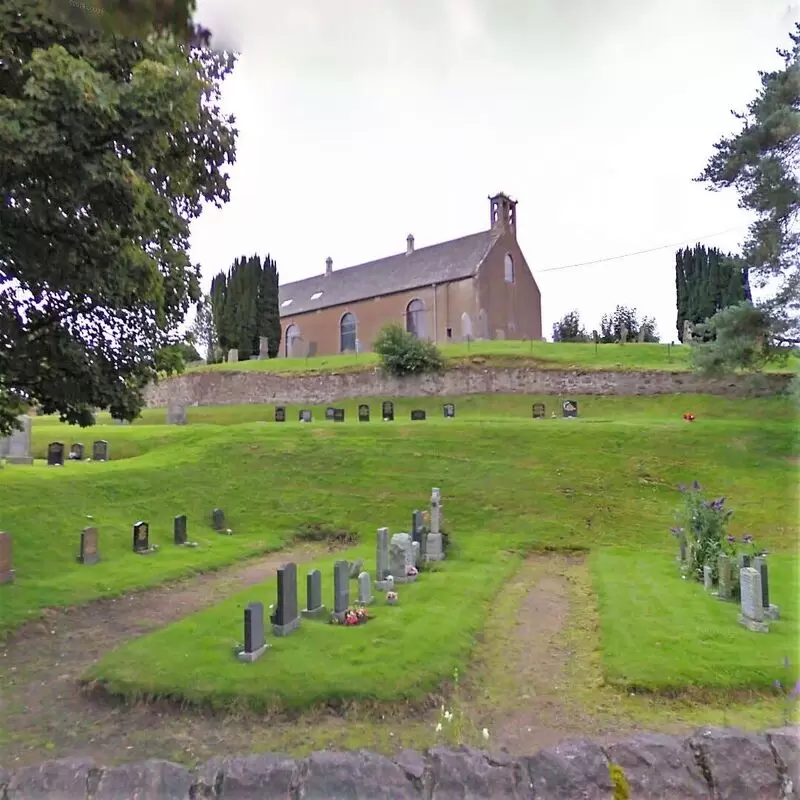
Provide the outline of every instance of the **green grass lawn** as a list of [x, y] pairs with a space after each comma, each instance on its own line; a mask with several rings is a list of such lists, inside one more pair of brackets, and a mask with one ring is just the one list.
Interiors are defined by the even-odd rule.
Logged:
[[[449, 365], [453, 366], [476, 359], [487, 366], [535, 366], [540, 369], [629, 370], [687, 371], [690, 347], [677, 344], [629, 343], [625, 345], [607, 344], [562, 343], [522, 341], [479, 341], [468, 344], [441, 345], [440, 349]], [[254, 360], [192, 367], [190, 371], [218, 370], [290, 372], [354, 371], [374, 368], [379, 361], [374, 353], [319, 356], [308, 358]], [[793, 357], [785, 366], [770, 366], [768, 371], [791, 372], [797, 369], [798, 359]]]
[[[797, 610], [790, 599], [789, 563], [798, 548], [795, 419], [789, 399], [736, 400], [694, 396], [647, 398], [579, 398], [581, 419], [532, 421], [529, 404], [543, 398], [553, 408], [558, 398], [516, 397], [456, 398], [457, 419], [441, 419], [441, 398], [397, 402], [397, 422], [358, 424], [355, 401], [347, 404], [347, 423], [274, 424], [271, 405], [189, 409], [189, 426], [164, 426], [164, 410], [147, 411], [133, 426], [101, 425], [80, 433], [42, 417], [34, 423], [34, 448], [41, 457], [48, 441], [108, 439], [113, 459], [110, 463], [68, 463], [62, 468], [8, 466], [0, 472], [4, 501], [0, 514], [0, 528], [14, 534], [16, 582], [0, 587], [0, 623], [7, 631], [44, 607], [78, 603], [225, 564], [290, 542], [299, 526], [313, 522], [360, 532], [363, 543], [344, 557], [360, 556], [373, 569], [375, 529], [408, 530], [411, 510], [425, 506], [432, 486], [442, 487], [447, 525], [453, 531], [457, 557], [401, 592], [400, 606], [376, 609], [376, 618], [362, 628], [342, 630], [306, 622], [298, 633], [279, 641], [256, 665], [241, 665], [232, 658], [233, 643], [242, 639], [241, 605], [253, 599], [274, 602], [274, 580], [110, 653], [90, 674], [126, 694], [164, 694], [195, 702], [232, 703], [235, 696], [254, 706], [301, 706], [336, 697], [419, 700], [466, 661], [490, 605], [524, 552], [553, 547], [592, 550], [592, 569], [600, 600], [604, 658], [608, 678], [636, 685], [762, 686], [769, 669], [779, 678], [784, 646], [797, 638]], [[667, 533], [680, 498], [676, 485], [696, 479], [735, 508], [732, 533], [750, 532], [773, 553], [776, 574], [770, 583], [784, 614], [768, 636], [749, 635], [735, 624], [735, 608], [702, 596], [702, 588], [679, 581], [674, 566], [674, 539]], [[75, 563], [79, 532], [89, 515], [100, 530], [101, 564], [88, 568]], [[160, 552], [145, 558], [131, 554], [131, 525], [146, 518]], [[202, 545], [192, 551], [171, 546], [172, 517], [182, 512], [189, 515], [189, 536]], [[207, 520], [214, 505], [224, 509], [234, 537], [212, 534]], [[418, 404], [432, 412], [427, 422], [407, 422], [407, 410]], [[330, 602], [332, 557], [320, 565]], [[701, 648], [716, 627], [721, 645]], [[688, 425], [679, 416], [691, 409], [699, 419]], [[654, 641], [674, 643], [653, 655]], [[279, 683], [282, 673], [299, 677]], [[696, 665], [701, 649], [707, 666]]]

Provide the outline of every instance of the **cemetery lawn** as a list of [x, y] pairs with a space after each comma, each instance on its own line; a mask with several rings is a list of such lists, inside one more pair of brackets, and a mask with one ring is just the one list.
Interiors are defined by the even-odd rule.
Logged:
[[[110, 651], [83, 676], [126, 698], [162, 697], [216, 708], [298, 709], [341, 702], [426, 704], [457, 668], [463, 671], [504, 586], [528, 553], [551, 550], [588, 552], [594, 591], [598, 597], [604, 679], [616, 685], [665, 693], [702, 688], [715, 692], [762, 692], [783, 673], [782, 661], [798, 634], [792, 579], [798, 542], [794, 411], [788, 398], [741, 400], [695, 396], [652, 398], [578, 398], [581, 419], [531, 421], [529, 404], [545, 397], [455, 398], [457, 419], [410, 423], [398, 413], [416, 401], [399, 401], [397, 422], [358, 424], [351, 402], [346, 423], [273, 424], [271, 406], [191, 409], [187, 427], [164, 427], [162, 411], [148, 411], [142, 423], [99, 428], [119, 460], [104, 464], [68, 464], [63, 468], [6, 468], [0, 476], [11, 502], [3, 511], [2, 527], [15, 533], [17, 583], [0, 587], [0, 603], [7, 625], [19, 624], [31, 608], [72, 603], [153, 583], [289, 544], [305, 524], [359, 532], [362, 542], [341, 557], [366, 559], [365, 568], [374, 570], [375, 529], [407, 530], [413, 508], [425, 508], [432, 485], [442, 488], [446, 526], [454, 535], [454, 557], [410, 586], [401, 586], [398, 607], [375, 606], [375, 618], [361, 628], [345, 629], [304, 621], [299, 631], [281, 640], [268, 635], [272, 648], [254, 665], [235, 662], [232, 647], [242, 640], [242, 606], [251, 600], [275, 601], [275, 579]], [[748, 634], [736, 624], [736, 606], [719, 603], [676, 576], [672, 515], [682, 498], [675, 486], [698, 478], [711, 495], [724, 495], [735, 512], [731, 533], [749, 532], [770, 551], [771, 591], [783, 614], [767, 635]], [[101, 530], [101, 564], [88, 568], [73, 563], [77, 534], [89, 512]], [[145, 517], [162, 551], [148, 558], [130, 554], [130, 524]], [[173, 515], [189, 513], [189, 537], [202, 543], [195, 551], [173, 548], [169, 541]], [[205, 520], [215, 504], [225, 510], [235, 535], [223, 538], [209, 531]], [[33, 430], [37, 450], [55, 435], [55, 423], [38, 419]], [[331, 604], [333, 554], [320, 560], [326, 601]], [[304, 599], [305, 563], [299, 567], [300, 605]], [[689, 407], [698, 417], [691, 425], [679, 417]], [[442, 398], [424, 401], [440, 415]]]

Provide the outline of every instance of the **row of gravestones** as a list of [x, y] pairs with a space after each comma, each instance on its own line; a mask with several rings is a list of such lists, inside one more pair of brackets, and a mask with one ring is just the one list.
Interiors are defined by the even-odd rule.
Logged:
[[[96, 564], [100, 561], [99, 540], [99, 530], [95, 527], [88, 527], [81, 530], [77, 562], [86, 565]], [[0, 532], [0, 584], [11, 582], [16, 572], [12, 567], [12, 538], [9, 532]], [[139, 521], [132, 526], [132, 552], [139, 555], [147, 555], [157, 552], [157, 546], [150, 543], [149, 534], [149, 522]], [[176, 546], [196, 547], [198, 543], [188, 541], [188, 526], [186, 514], [174, 517], [173, 526], [173, 538]], [[228, 535], [232, 533], [225, 525], [224, 511], [216, 507], [212, 513], [212, 527], [216, 532]]]
[[[752, 557], [746, 554], [739, 554], [735, 562], [726, 554], [722, 554], [717, 557], [718, 579], [715, 592], [712, 566], [707, 564], [703, 568], [703, 577], [704, 589], [722, 601], [734, 601], [734, 579], [738, 574], [739, 586], [740, 614], [737, 622], [750, 630], [756, 632], [768, 632], [769, 628], [767, 620], [778, 620], [780, 616], [779, 607], [770, 601], [768, 565], [765, 555]], [[687, 549], [685, 535], [679, 538], [679, 549], [678, 562], [683, 567], [687, 562]]]
[[[300, 611], [298, 600], [297, 565], [291, 561], [277, 570], [277, 600], [270, 621], [273, 634], [279, 637], [287, 636], [299, 628], [302, 619], [334, 621], [343, 622], [350, 609], [350, 580], [356, 578], [358, 582], [358, 606], [368, 606], [374, 601], [370, 573], [361, 570], [362, 560], [351, 563], [341, 560], [334, 563], [334, 608], [330, 614], [322, 602], [322, 577], [319, 569], [307, 572], [306, 587], [306, 607]], [[422, 512], [415, 510], [412, 515], [412, 533], [397, 533], [390, 539], [388, 528], [378, 528], [377, 536], [375, 588], [390, 597], [395, 585], [416, 581], [419, 569], [424, 562], [444, 560], [445, 556], [440, 524], [441, 516], [441, 494], [439, 488], [433, 488], [431, 497], [430, 530], [425, 529]], [[250, 602], [244, 609], [244, 644], [235, 654], [241, 662], [254, 662], [271, 646], [266, 641], [263, 602]]]
[[[60, 442], [50, 442], [47, 448], [47, 464], [53, 466], [63, 466], [65, 460], [66, 448], [64, 443]], [[96, 440], [92, 446], [92, 460], [97, 461], [109, 461], [109, 443], [105, 440]], [[83, 444], [78, 442], [71, 445], [69, 451], [68, 456], [68, 460], [81, 461], [85, 459], [85, 448]]]

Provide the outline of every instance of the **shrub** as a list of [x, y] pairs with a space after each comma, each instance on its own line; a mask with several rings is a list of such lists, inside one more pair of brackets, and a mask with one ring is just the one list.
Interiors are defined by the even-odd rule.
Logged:
[[383, 370], [393, 376], [438, 372], [444, 368], [444, 358], [434, 343], [420, 339], [405, 330], [400, 325], [392, 324], [382, 328], [373, 344], [373, 349], [377, 353]]
[[336, 529], [331, 528], [324, 524], [314, 522], [301, 525], [295, 533], [295, 540], [302, 542], [313, 542], [315, 543], [324, 542], [328, 544], [330, 549], [352, 546], [359, 543], [359, 533], [352, 531]]

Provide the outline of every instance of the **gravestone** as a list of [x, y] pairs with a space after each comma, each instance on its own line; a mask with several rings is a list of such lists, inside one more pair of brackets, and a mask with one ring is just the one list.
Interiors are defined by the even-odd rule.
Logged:
[[740, 554], [739, 559], [738, 565], [740, 569], [750, 567], [751, 565], [751, 556], [746, 554]]
[[260, 360], [269, 359], [269, 337], [259, 337], [259, 352], [258, 356]]
[[578, 406], [577, 401], [571, 400], [564, 400], [562, 403], [562, 413], [564, 418], [576, 418], [578, 415]]
[[308, 423], [312, 422], [313, 416], [312, 411], [307, 409], [299, 410], [299, 421], [304, 423]]
[[321, 574], [320, 570], [316, 569], [307, 573], [307, 594], [306, 607], [301, 611], [301, 615], [305, 618], [314, 619], [319, 619], [327, 616], [327, 609], [322, 603], [322, 597]]
[[685, 532], [682, 530], [678, 529], [677, 534], [679, 548], [679, 552], [676, 559], [680, 565], [686, 564], [687, 556], [687, 546]]
[[274, 414], [274, 421], [282, 423], [286, 421], [286, 408], [283, 406], [276, 406]]
[[65, 447], [63, 443], [59, 442], [52, 442], [48, 445], [47, 456], [47, 465], [63, 466], [64, 462], [64, 455]]
[[413, 564], [412, 541], [409, 533], [399, 533], [392, 536], [389, 545], [389, 573], [393, 576], [395, 584], [401, 584], [415, 581], [417, 576], [407, 576], [406, 571], [407, 567]]
[[227, 359], [228, 363], [237, 363], [239, 359], [238, 349], [234, 348], [229, 349]]
[[325, 413], [325, 419], [329, 421], [333, 421], [335, 414], [336, 409], [331, 406], [327, 406]]
[[133, 525], [133, 552], [139, 554], [149, 554], [154, 551], [149, 542], [149, 524], [144, 521], [139, 521]]
[[436, 534], [440, 534], [441, 510], [441, 493], [439, 488], [433, 487], [430, 502], [430, 532]]
[[345, 422], [345, 408], [334, 408], [333, 421], [336, 422]]
[[265, 640], [264, 609], [262, 602], [250, 602], [244, 610], [244, 649], [236, 654], [239, 661], [246, 662], [252, 662], [258, 659], [269, 647]]
[[412, 541], [412, 545], [413, 565], [417, 568], [419, 568], [421, 563], [421, 543], [418, 541]]
[[342, 622], [349, 606], [349, 567], [347, 561], [337, 561], [334, 566], [334, 608], [333, 617]]
[[741, 612], [738, 622], [752, 632], [768, 632], [769, 628], [764, 619], [764, 615], [761, 580], [761, 575], [759, 571], [751, 567], [745, 567], [740, 570]]
[[637, 341], [644, 344], [647, 332], [647, 327], [643, 324], [640, 329], [638, 333]]
[[84, 445], [81, 443], [73, 443], [70, 448], [69, 460], [75, 460], [80, 461], [84, 459]]
[[380, 591], [387, 591], [386, 586], [385, 579], [389, 572], [389, 533], [388, 528], [384, 527], [377, 530], [376, 565], [375, 588]]
[[92, 450], [92, 459], [95, 461], [108, 461], [109, 450], [108, 443], [106, 440], [98, 440], [93, 443]]
[[732, 576], [731, 572], [732, 566], [730, 556], [723, 554], [718, 556], [717, 562], [718, 570], [718, 598], [721, 600], [730, 600], [732, 596]]
[[97, 528], [93, 527], [87, 527], [80, 533], [80, 546], [78, 558], [78, 562], [86, 565], [92, 565], [98, 563], [99, 559], [99, 536]]
[[353, 562], [349, 563], [349, 578], [352, 580], [358, 577], [362, 570], [363, 563], [363, 559], [358, 559]]
[[683, 338], [682, 340], [683, 344], [688, 344], [692, 342], [693, 336], [693, 323], [689, 320], [684, 320], [683, 331]]
[[411, 534], [413, 542], [421, 542], [424, 525], [423, 513], [417, 509], [412, 512], [412, 519]]
[[534, 403], [532, 406], [532, 417], [535, 419], [541, 419], [545, 418], [546, 414], [546, 405], [543, 403]]
[[223, 510], [219, 508], [215, 508], [212, 512], [212, 527], [214, 531], [219, 532], [225, 531], [225, 519]]
[[358, 407], [358, 422], [370, 422], [370, 408], [368, 404], [360, 404]]
[[174, 425], [184, 425], [187, 423], [186, 408], [184, 405], [178, 404], [169, 404], [167, 410], [167, 424]]
[[276, 607], [271, 619], [274, 636], [287, 636], [299, 627], [300, 619], [298, 608], [297, 566], [294, 562], [290, 562], [283, 565], [277, 572], [277, 600]]
[[358, 603], [361, 605], [368, 605], [372, 603], [374, 599], [372, 595], [370, 577], [368, 572], [364, 571], [358, 575]]
[[31, 454], [31, 427], [32, 421], [30, 416], [26, 415], [21, 415], [16, 418], [22, 426], [21, 430], [13, 430], [10, 435], [0, 441], [3, 449], [0, 453], [0, 457], [4, 456], [9, 464], [25, 465], [29, 465], [33, 464], [33, 458]]
[[6, 532], [0, 532], [0, 584], [12, 582], [16, 571], [12, 567], [12, 538], [10, 533]]
[[174, 517], [173, 525], [174, 541], [175, 545], [185, 545], [187, 542], [187, 519], [186, 515], [179, 515]]
[[444, 553], [442, 533], [430, 533], [426, 536], [424, 561], [440, 561], [445, 559]]
[[443, 408], [443, 412], [444, 418], [455, 418], [455, 405], [451, 403], [447, 403], [449, 404], [444, 404]]
[[389, 401], [383, 401], [382, 406], [382, 417], [383, 421], [394, 421], [394, 406], [393, 402]]
[[709, 592], [712, 590], [713, 586], [712, 571], [712, 567], [709, 565], [705, 565], [703, 568], [703, 577], [704, 589]]
[[410, 418], [413, 421], [422, 421], [426, 419], [426, 411], [423, 409], [415, 409], [411, 411]]
[[780, 619], [779, 606], [770, 603], [769, 589], [768, 568], [766, 558], [762, 556], [753, 558], [753, 568], [759, 571], [761, 578], [762, 600], [762, 606], [764, 610], [765, 619], [776, 620]]

